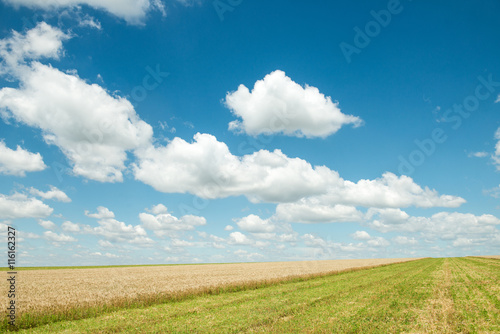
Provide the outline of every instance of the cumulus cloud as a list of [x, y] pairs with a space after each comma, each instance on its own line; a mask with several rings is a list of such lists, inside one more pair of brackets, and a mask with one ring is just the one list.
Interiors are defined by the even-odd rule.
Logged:
[[276, 219], [287, 222], [306, 223], [344, 222], [362, 221], [364, 215], [354, 207], [340, 204], [329, 205], [319, 204], [317, 199], [303, 199], [294, 203], [284, 203], [277, 206], [275, 215]]
[[[150, 143], [153, 134], [151, 126], [139, 119], [131, 103], [124, 98], [110, 95], [107, 91], [97, 84], [89, 84], [74, 73], [64, 73], [52, 67], [33, 60], [29, 65], [9, 65], [13, 75], [20, 81], [19, 88], [6, 87], [0, 90], [0, 112], [4, 119], [12, 119], [16, 121], [41, 130], [46, 143], [58, 146], [72, 164], [74, 174], [102, 182], [121, 182], [123, 178], [122, 172], [126, 167], [127, 152]], [[40, 56], [53, 57], [60, 53], [63, 34], [58, 30], [42, 23], [26, 33], [27, 37], [34, 30], [40, 30], [41, 37], [52, 42], [46, 50], [30, 46], [28, 37], [6, 39], [0, 45], [0, 52], [12, 58]], [[32, 48], [37, 51], [18, 54], [8, 48], [9, 44], [15, 44], [16, 49]]]
[[109, 253], [110, 252], [103, 254], [100, 252], [94, 252], [89, 254], [92, 256], [104, 257], [111, 258], [119, 258], [119, 256], [115, 254]]
[[167, 207], [162, 204], [159, 204], [154, 206], [150, 209], [146, 211], [148, 211], [155, 215], [163, 214], [168, 213], [168, 211]]
[[[323, 166], [312, 166], [306, 161], [299, 158], [290, 158], [278, 150], [272, 152], [263, 150], [240, 157], [231, 154], [226, 144], [218, 141], [213, 135], [197, 133], [194, 137], [194, 142], [190, 143], [177, 137], [165, 146], [156, 147], [152, 146], [137, 151], [138, 161], [133, 166], [135, 178], [162, 192], [171, 193], [191, 193], [200, 197], [210, 199], [244, 195], [252, 202], [274, 202], [280, 203], [301, 201], [294, 206], [295, 212], [309, 210], [296, 220], [306, 221], [308, 215], [317, 220], [353, 221], [359, 218], [359, 212], [346, 206], [384, 207], [405, 207], [409, 206], [426, 207], [457, 207], [466, 201], [462, 198], [448, 195], [439, 195], [435, 190], [420, 187], [409, 177], [385, 173], [381, 178], [373, 180], [361, 180], [356, 183], [342, 179], [337, 172]], [[336, 203], [344, 205], [335, 207]]]
[[500, 225], [500, 219], [492, 215], [486, 214], [478, 216], [469, 213], [447, 212], [440, 212], [435, 214], [430, 217], [421, 217], [411, 216], [399, 209], [369, 209], [366, 217], [371, 219], [368, 224], [370, 227], [381, 232], [401, 231], [402, 232], [419, 232], [423, 236], [431, 239], [452, 240], [465, 236], [469, 236], [494, 235], [498, 233], [497, 225]]
[[483, 158], [488, 157], [490, 154], [486, 152], [482, 152], [482, 151], [480, 152], [473, 152], [469, 153], [468, 157]]
[[63, 41], [69, 39], [69, 35], [66, 34], [59, 29], [51, 26], [44, 22], [41, 22], [34, 28], [26, 32], [24, 35], [14, 31], [13, 30], [12, 37], [0, 40], [0, 56], [3, 61], [2, 69], [0, 72], [5, 71], [18, 71], [25, 68], [19, 66], [27, 59], [51, 58], [58, 59], [62, 52], [63, 48]]
[[110, 219], [115, 217], [114, 213], [107, 208], [105, 207], [99, 206], [97, 209], [97, 213], [91, 213], [87, 210], [85, 211], [85, 215], [92, 218], [99, 219]]
[[171, 243], [169, 244], [173, 247], [189, 247], [195, 245], [193, 244], [195, 243], [184, 240], [178, 239], [172, 239]]
[[497, 140], [497, 142], [495, 148], [495, 152], [492, 158], [497, 168], [497, 170], [500, 170], [500, 128], [498, 128], [495, 134], [495, 140]]
[[309, 233], [304, 235], [301, 238], [307, 246], [323, 247], [327, 247], [329, 246], [329, 242], [320, 237], [314, 236], [316, 235], [310, 234]]
[[56, 228], [56, 224], [51, 221], [45, 220], [39, 220], [39, 225], [46, 229], [51, 230], [55, 229]]
[[356, 231], [355, 233], [351, 234], [351, 237], [356, 240], [370, 240], [371, 238], [371, 236], [367, 233], [369, 232], [363, 231]]
[[0, 193], [0, 219], [7, 219], [30, 218], [44, 218], [52, 215], [53, 209], [39, 200], [35, 198], [30, 198], [23, 194], [18, 193], [8, 196]]
[[380, 237], [374, 237], [367, 241], [367, 243], [369, 246], [376, 247], [386, 247], [390, 245], [390, 242], [385, 239], [386, 238]]
[[306, 137], [326, 137], [338, 131], [343, 125], [352, 124], [356, 127], [363, 123], [359, 117], [343, 114], [338, 107], [338, 102], [332, 102], [331, 97], [325, 97], [317, 88], [307, 85], [303, 87], [293, 81], [282, 71], [277, 70], [269, 74], [262, 80], [256, 82], [251, 93], [245, 85], [240, 85], [237, 91], [227, 94], [225, 102], [234, 115], [242, 119], [229, 123], [229, 130], [241, 131], [251, 135], [282, 133], [289, 136]]
[[139, 160], [133, 167], [136, 179], [148, 184], [159, 191], [170, 193], [191, 193], [203, 198], [219, 198], [244, 195], [254, 202], [264, 201], [271, 202], [294, 201], [304, 196], [327, 192], [327, 184], [333, 184], [339, 178], [337, 173], [321, 166], [313, 168], [309, 163], [301, 159], [288, 157], [279, 150], [271, 152], [264, 150], [240, 157], [231, 154], [226, 144], [218, 141], [213, 135], [197, 133], [194, 137], [195, 142], [189, 143], [180, 138], [175, 138], [165, 146], [155, 147], [151, 146], [137, 152]]
[[418, 242], [414, 237], [410, 238], [405, 236], [398, 236], [392, 239], [396, 244], [403, 245], [417, 245], [418, 243]]
[[80, 232], [80, 228], [78, 224], [70, 222], [71, 221], [66, 221], [62, 224], [61, 228], [62, 226], [63, 231], [77, 233], [75, 232]]
[[150, 210], [147, 210], [154, 214], [146, 213], [140, 213], [139, 216], [140, 220], [145, 228], [153, 231], [160, 236], [173, 231], [190, 231], [195, 230], [196, 227], [206, 225], [206, 219], [203, 217], [191, 215], [185, 215], [179, 218], [176, 217], [170, 214], [165, 206], [161, 204], [155, 206]]
[[254, 241], [247, 237], [247, 236], [240, 232], [234, 232], [230, 233], [228, 241], [229, 244], [240, 245], [249, 245], [253, 243], [254, 243]]
[[18, 146], [16, 150], [9, 149], [4, 142], [0, 140], [0, 174], [12, 175], [24, 177], [27, 172], [32, 172], [41, 171], [47, 168], [40, 153], [32, 153]]
[[89, 217], [97, 219], [99, 226], [93, 227], [85, 225], [82, 232], [84, 233], [102, 236], [111, 242], [125, 242], [142, 245], [146, 245], [154, 243], [153, 239], [148, 238], [146, 232], [142, 226], [138, 225], [134, 226], [126, 224], [115, 219], [114, 220], [115, 214], [107, 208], [103, 207], [98, 207], [98, 213], [90, 213], [86, 210], [85, 214]]
[[385, 239], [386, 238], [380, 237], [372, 237], [368, 232], [364, 231], [356, 231], [355, 233], [351, 234], [351, 237], [356, 240], [366, 241], [367, 246], [378, 247], [385, 247], [390, 245], [390, 242]]
[[98, 245], [104, 248], [114, 248], [115, 246], [114, 244], [106, 240], [99, 240], [98, 243]]
[[32, 195], [40, 197], [46, 200], [56, 200], [62, 202], [71, 202], [71, 199], [61, 190], [54, 186], [50, 186], [50, 190], [46, 192], [43, 192], [39, 190], [34, 188], [30, 188], [30, 192]]
[[252, 215], [239, 219], [236, 223], [239, 228], [244, 231], [254, 233], [270, 233], [276, 231], [276, 226], [272, 223], [271, 223], [269, 219], [265, 220], [256, 215]]
[[114, 0], [2, 0], [6, 3], [16, 7], [25, 6], [31, 8], [42, 9], [48, 11], [64, 8], [78, 8], [78, 6], [85, 5], [99, 10], [103, 10], [126, 21], [130, 24], [141, 24], [146, 16], [147, 13], [153, 10], [158, 10], [165, 16], [165, 9], [163, 3], [159, 0], [122, 0], [118, 1]]
[[362, 179], [355, 183], [351, 181], [344, 181], [339, 189], [335, 189], [320, 199], [326, 202], [369, 207], [388, 207], [397, 208], [413, 206], [424, 208], [439, 207], [457, 207], [465, 203], [464, 199], [459, 197], [448, 195], [439, 195], [436, 190], [432, 190], [427, 187], [423, 188], [414, 182], [412, 178], [404, 175], [398, 176], [389, 172], [385, 172], [382, 177], [374, 180], [370, 180]]
[[44, 238], [52, 242], [57, 244], [62, 243], [72, 242], [76, 242], [77, 240], [74, 238], [73, 237], [62, 234], [58, 234], [54, 232], [50, 231], [45, 231], [43, 234]]

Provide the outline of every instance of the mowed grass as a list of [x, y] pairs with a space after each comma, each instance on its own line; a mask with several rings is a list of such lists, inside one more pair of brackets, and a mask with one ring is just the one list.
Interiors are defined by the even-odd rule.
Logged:
[[32, 333], [115, 333], [119, 332], [134, 333], [361, 333], [500, 333], [500, 260], [477, 258], [447, 258], [443, 259], [426, 259], [343, 273], [300, 281], [283, 283], [257, 289], [198, 296], [189, 299], [141, 308], [123, 309], [82, 320], [57, 322], [22, 331]]

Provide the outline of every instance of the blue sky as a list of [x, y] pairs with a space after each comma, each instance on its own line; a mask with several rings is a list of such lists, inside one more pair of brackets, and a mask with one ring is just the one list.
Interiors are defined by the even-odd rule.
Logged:
[[76, 0], [1, 0], [0, 5], [0, 221], [3, 235], [9, 225], [18, 229], [19, 266], [274, 261], [386, 257], [457, 256], [500, 253], [499, 171], [500, 167], [500, 83], [498, 1], [467, 2], [361, 1], [346, 3], [219, 0], [215, 1], [145, 0], [106, 1]]

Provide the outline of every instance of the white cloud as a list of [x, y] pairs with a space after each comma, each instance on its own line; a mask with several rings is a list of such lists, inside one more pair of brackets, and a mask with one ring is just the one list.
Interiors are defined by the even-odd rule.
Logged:
[[4, 222], [0, 222], [0, 235], [5, 236], [7, 235], [8, 227], [11, 223], [10, 221], [2, 221]]
[[234, 227], [230, 225], [225, 225], [227, 226], [223, 229], [226, 231], [231, 231], [235, 228]]
[[474, 240], [466, 238], [458, 238], [453, 242], [453, 246], [456, 247], [462, 247], [473, 246], [474, 244]]
[[99, 246], [105, 248], [114, 248], [115, 246], [114, 244], [106, 240], [99, 240], [98, 243]]
[[413, 206], [425, 208], [438, 207], [457, 207], [466, 202], [463, 198], [449, 195], [439, 195], [436, 190], [432, 190], [427, 187], [423, 188], [414, 182], [412, 178], [404, 175], [398, 176], [389, 172], [385, 172], [381, 178], [373, 180], [362, 179], [355, 183], [347, 180], [337, 189], [335, 189], [319, 199], [327, 203], [338, 203], [342, 204], [369, 207], [383, 207], [397, 208]]
[[85, 18], [80, 19], [79, 26], [93, 28], [98, 30], [102, 30], [102, 27], [100, 22], [94, 18], [89, 16], [83, 17]]
[[110, 219], [115, 217], [114, 213], [107, 208], [105, 207], [99, 206], [97, 209], [97, 213], [91, 213], [87, 210], [85, 211], [85, 215], [92, 218], [99, 219]]
[[37, 189], [33, 188], [30, 189], [30, 192], [32, 195], [40, 197], [46, 200], [56, 200], [62, 202], [71, 202], [71, 199], [62, 191], [56, 187], [52, 186], [50, 186], [50, 190], [46, 192], [43, 192]]
[[[124, 98], [110, 95], [107, 91], [97, 84], [89, 84], [73, 73], [64, 73], [52, 67], [34, 61], [29, 65], [17, 65], [12, 63], [7, 66], [21, 83], [18, 89], [6, 87], [0, 90], [0, 112], [4, 119], [13, 119], [19, 122], [41, 130], [46, 143], [55, 145], [60, 148], [72, 164], [74, 174], [102, 182], [121, 182], [123, 178], [122, 172], [126, 167], [127, 152], [150, 143], [152, 136], [152, 127], [138, 118], [131, 103]], [[1, 41], [0, 52], [11, 58], [28, 57], [43, 55], [52, 57], [60, 53], [62, 39], [65, 35], [55, 28], [40, 28], [41, 24], [26, 33], [28, 37], [33, 30], [40, 30], [41, 38], [51, 41], [47, 50], [30, 46], [28, 38], [16, 38], [16, 48], [31, 47], [37, 51], [16, 54], [7, 47], [13, 38]]]
[[342, 222], [363, 221], [363, 214], [354, 207], [340, 204], [330, 205], [317, 204], [315, 199], [304, 199], [294, 203], [287, 203], [279, 204], [276, 209], [276, 219], [287, 222], [306, 223]]
[[264, 258], [265, 256], [259, 253], [250, 253], [244, 250], [239, 249], [239, 250], [236, 251], [232, 253], [238, 256], [245, 259], [248, 261], [253, 261]]
[[351, 237], [356, 240], [370, 240], [371, 238], [371, 236], [365, 231], [356, 231], [355, 233], [351, 234]]
[[96, 84], [90, 85], [75, 75], [65, 74], [54, 68], [34, 62], [32, 69], [22, 80], [22, 89], [5, 88], [0, 91], [0, 108], [7, 110], [6, 115], [13, 118], [17, 121], [42, 130], [44, 139], [47, 143], [58, 146], [71, 162], [75, 174], [94, 180], [104, 182], [119, 182], [123, 180], [122, 172], [125, 168], [126, 152], [148, 143], [152, 136], [152, 128], [137, 116], [130, 102], [123, 98], [110, 96], [105, 90]]
[[23, 194], [18, 193], [8, 196], [0, 193], [0, 219], [7, 219], [30, 218], [42, 218], [52, 215], [53, 209], [39, 200], [34, 198], [30, 198]]
[[73, 237], [62, 234], [58, 234], [51, 231], [45, 231], [43, 234], [45, 239], [56, 243], [60, 243], [75, 242], [78, 241], [74, 238]]
[[167, 207], [162, 204], [160, 204], [153, 206], [150, 210], [146, 210], [148, 211], [155, 215], [164, 214], [168, 213], [168, 211]]
[[270, 233], [275, 231], [276, 227], [273, 223], [271, 223], [269, 219], [264, 220], [256, 215], [252, 214], [248, 216], [239, 219], [236, 223], [240, 229], [247, 232], [256, 233]]
[[166, 15], [163, 3], [159, 0], [75, 0], [2, 0], [6, 3], [15, 7], [24, 6], [31, 8], [42, 9], [48, 11], [64, 8], [76, 8], [81, 5], [86, 5], [99, 10], [103, 10], [124, 20], [131, 24], [141, 24], [145, 18], [147, 13], [153, 10], [158, 10], [164, 15]]
[[277, 70], [268, 75], [262, 80], [257, 81], [251, 93], [245, 85], [240, 85], [237, 91], [226, 94], [226, 104], [236, 117], [240, 117], [243, 121], [234, 121], [229, 124], [229, 130], [242, 131], [250, 135], [282, 133], [289, 136], [306, 137], [326, 137], [338, 131], [343, 125], [352, 124], [356, 127], [362, 124], [361, 118], [343, 114], [338, 107], [338, 102], [333, 103], [330, 97], [325, 97], [317, 88], [305, 85], [305, 88], [294, 82], [281, 71]]
[[136, 152], [139, 159], [138, 164], [133, 166], [136, 178], [160, 191], [170, 193], [191, 193], [203, 198], [217, 198], [244, 195], [254, 202], [265, 201], [272, 202], [293, 201], [305, 196], [326, 192], [328, 185], [334, 184], [339, 175], [325, 167], [313, 167], [302, 159], [288, 157], [279, 150], [272, 152], [262, 150], [252, 154], [238, 157], [231, 154], [226, 144], [218, 141], [213, 135], [197, 133], [194, 137], [195, 142], [189, 143], [180, 138], [174, 138], [167, 146], [157, 147], [152, 147]]
[[232, 244], [241, 245], [248, 245], [253, 243], [253, 241], [247, 237], [247, 236], [240, 232], [231, 232], [228, 241], [228, 243]]
[[24, 232], [23, 235], [24, 238], [31, 239], [39, 239], [40, 237], [41, 236], [31, 232]]
[[[191, 193], [200, 197], [209, 199], [243, 195], [253, 202], [293, 202], [309, 196], [318, 196], [318, 199], [306, 199], [300, 202], [303, 210], [307, 206], [343, 204], [349, 206], [384, 207], [404, 207], [408, 206], [427, 207], [441, 206], [446, 207], [457, 207], [466, 201], [462, 198], [448, 195], [440, 195], [434, 190], [420, 187], [408, 176], [397, 176], [391, 173], [385, 173], [381, 178], [374, 180], [361, 180], [356, 183], [341, 179], [337, 172], [323, 166], [311, 166], [307, 161], [297, 158], [289, 158], [279, 150], [271, 152], [264, 150], [240, 157], [231, 154], [226, 144], [218, 141], [213, 135], [197, 133], [194, 137], [195, 142], [189, 143], [177, 137], [165, 146], [151, 147], [137, 151], [138, 163], [133, 165], [135, 178], [151, 186], [159, 191], [170, 193]], [[308, 209], [318, 220], [333, 219], [337, 221], [341, 219], [356, 220], [358, 214], [351, 208], [341, 206], [334, 208], [317, 207]]]
[[396, 244], [403, 245], [417, 245], [418, 243], [418, 241], [414, 238], [409, 238], [405, 236], [398, 236], [392, 239]]
[[389, 241], [382, 237], [374, 237], [367, 241], [367, 244], [374, 247], [386, 247], [390, 245]]
[[47, 168], [40, 153], [32, 153], [18, 146], [16, 150], [9, 149], [4, 142], [0, 140], [0, 174], [12, 175], [24, 177], [27, 172], [32, 172], [41, 171]]
[[146, 232], [142, 226], [138, 225], [135, 226], [129, 225], [114, 219], [114, 213], [105, 207], [98, 207], [98, 212], [92, 214], [87, 211], [84, 213], [89, 217], [97, 219], [99, 226], [93, 227], [86, 225], [84, 226], [83, 231], [85, 233], [102, 236], [111, 242], [125, 242], [142, 245], [148, 245], [154, 243], [153, 239], [148, 238]]
[[[495, 134], [495, 138], [497, 141], [495, 148], [495, 152], [492, 158], [495, 164], [496, 164], [497, 170], [500, 170], [500, 128], [498, 128]], [[499, 99], [500, 101], [500, 96]]]
[[80, 228], [78, 224], [70, 222], [71, 221], [66, 221], [62, 224], [61, 228], [62, 226], [63, 231], [70, 232], [76, 233], [74, 232], [80, 232]]
[[51, 221], [45, 220], [39, 220], [39, 225], [46, 229], [51, 230], [55, 229], [57, 227], [56, 224]]
[[[368, 232], [364, 231], [356, 231], [355, 233], [351, 234], [351, 237], [356, 240], [359, 240], [366, 241], [366, 244], [373, 247], [385, 247], [390, 245], [389, 241], [382, 237], [374, 237], [370, 236]], [[359, 244], [358, 247], [362, 247], [362, 244]]]
[[482, 158], [488, 157], [489, 155], [489, 153], [485, 152], [472, 152], [467, 156], [471, 157]]
[[483, 190], [483, 194], [491, 196], [495, 198], [500, 198], [500, 185], [491, 189], [487, 189]]
[[62, 42], [70, 37], [59, 29], [51, 26], [44, 22], [41, 22], [34, 28], [26, 32], [24, 35], [14, 31], [12, 37], [6, 39], [0, 40], [0, 56], [4, 62], [3, 67], [0, 71], [17, 71], [25, 68], [21, 66], [26, 58], [30, 59], [51, 58], [58, 59], [62, 51]]
[[197, 231], [197, 234], [201, 237], [205, 239], [207, 239], [218, 242], [223, 242], [224, 240], [223, 238], [216, 236], [212, 234], [207, 234], [209, 233]]
[[430, 217], [414, 217], [399, 209], [370, 209], [366, 217], [373, 219], [367, 224], [374, 229], [383, 232], [399, 231], [404, 232], [420, 232], [422, 236], [431, 239], [452, 240], [466, 236], [484, 236], [497, 234], [499, 232], [495, 226], [500, 225], [500, 219], [492, 215], [486, 214], [478, 216], [469, 213], [447, 212], [436, 213]]
[[284, 233], [280, 235], [277, 236], [277, 240], [281, 242], [285, 242], [292, 243], [297, 241], [298, 240], [297, 235], [298, 237], [298, 233], [297, 232], [294, 232], [290, 233]]
[[329, 243], [322, 238], [320, 237], [315, 236], [311, 234], [306, 234], [301, 237], [304, 241], [304, 243], [308, 246], [320, 247], [324, 247], [325, 248], [329, 246]]
[[147, 211], [157, 214], [141, 213], [139, 215], [140, 220], [145, 228], [154, 231], [158, 235], [162, 235], [169, 231], [188, 231], [195, 230], [196, 227], [206, 225], [206, 219], [203, 217], [191, 215], [186, 215], [178, 218], [168, 213], [167, 208], [163, 205], [160, 204]]
[[114, 254], [108, 253], [103, 254], [100, 252], [94, 252], [89, 254], [92, 256], [104, 257], [111, 258], [119, 258], [119, 256]]
[[496, 148], [495, 154], [498, 155], [500, 155], [500, 128], [498, 128], [497, 131], [496, 131], [494, 136], [496, 140], [499, 140], [499, 143], [498, 141], [495, 148]]
[[169, 244], [173, 247], [189, 247], [194, 245], [194, 243], [184, 240], [176, 239], [172, 239], [171, 243]]
[[[155, 147], [151, 146], [137, 151], [138, 163], [133, 165], [135, 178], [162, 192], [171, 193], [191, 193], [200, 197], [210, 199], [244, 195], [252, 202], [295, 202], [305, 197], [316, 196], [318, 198], [308, 198], [303, 200], [294, 207], [295, 211], [308, 209], [308, 212], [297, 219], [305, 221], [310, 213], [315, 220], [357, 220], [359, 215], [356, 211], [345, 206], [388, 207], [405, 207], [409, 206], [426, 207], [457, 207], [466, 201], [462, 198], [448, 195], [439, 195], [435, 190], [420, 187], [408, 176], [397, 176], [388, 172], [378, 179], [372, 180], [361, 180], [356, 183], [342, 179], [337, 172], [323, 166], [312, 166], [307, 161], [297, 158], [289, 158], [279, 150], [271, 152], [264, 150], [240, 157], [231, 154], [226, 144], [218, 141], [213, 135], [197, 133], [194, 137], [194, 143], [189, 143], [179, 138], [175, 138], [165, 146]], [[332, 207], [342, 203], [344, 206]]]

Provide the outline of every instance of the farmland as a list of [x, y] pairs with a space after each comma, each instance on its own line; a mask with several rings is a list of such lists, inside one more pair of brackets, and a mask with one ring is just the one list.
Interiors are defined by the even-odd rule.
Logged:
[[[282, 263], [195, 266], [149, 267], [145, 269], [172, 270], [195, 270], [190, 277], [185, 278], [170, 295], [159, 288], [164, 283], [156, 283], [157, 279], [138, 281], [123, 276], [124, 272], [113, 272], [113, 276], [107, 276], [115, 285], [105, 286], [97, 296], [99, 300], [116, 306], [107, 308], [94, 306], [93, 313], [78, 309], [70, 292], [91, 289], [95, 286], [83, 284], [84, 278], [88, 269], [61, 270], [61, 276], [70, 275], [66, 284], [77, 288], [50, 292], [62, 303], [53, 305], [53, 314], [59, 313], [58, 317], [45, 317], [50, 303], [38, 305], [47, 298], [47, 286], [40, 284], [39, 292], [46, 295], [41, 297], [32, 294], [27, 314], [32, 314], [31, 325], [43, 325], [25, 331], [36, 333], [63, 332], [229, 332], [265, 333], [270, 332], [358, 332], [375, 333], [402, 332], [467, 333], [500, 331], [500, 260], [485, 258], [447, 258], [443, 259], [423, 259], [360, 270], [354, 270], [306, 279], [292, 279], [279, 283], [284, 278], [321, 272], [348, 269], [347, 262], [338, 261]], [[127, 292], [137, 288], [137, 282], [152, 289], [158, 297], [157, 301], [146, 299], [149, 303], [132, 302], [141, 300], [148, 289], [144, 288], [129, 296]], [[219, 275], [206, 275], [206, 270], [220, 270], [229, 269], [224, 279]], [[90, 294], [84, 298], [88, 309], [92, 309], [92, 299]], [[94, 273], [96, 279], [106, 281], [106, 277], [97, 279], [103, 270]], [[21, 318], [25, 325], [29, 325], [29, 318]], [[111, 270], [124, 270], [128, 268], [107, 268]], [[36, 276], [39, 283], [46, 277]], [[234, 288], [214, 289], [228, 285]], [[383, 263], [365, 264], [374, 267]], [[178, 290], [184, 281], [185, 290]], [[326, 262], [331, 262], [331, 267], [325, 268]], [[294, 269], [287, 266], [301, 264]], [[130, 303], [123, 303], [124, 295]], [[113, 293], [122, 298], [111, 298]], [[251, 281], [262, 282], [252, 286]], [[242, 266], [239, 272], [234, 266]], [[121, 287], [128, 280], [129, 284]]]
[[500, 255], [491, 255], [489, 256], [479, 256], [483, 258], [499, 259], [500, 259]]

